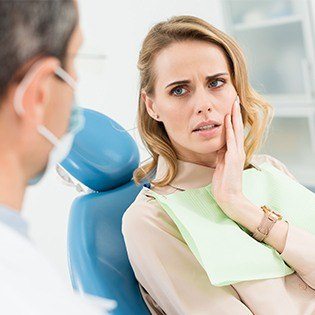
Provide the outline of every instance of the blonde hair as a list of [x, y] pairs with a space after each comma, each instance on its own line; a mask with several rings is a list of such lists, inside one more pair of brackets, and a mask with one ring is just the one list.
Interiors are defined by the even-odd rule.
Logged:
[[139, 55], [138, 66], [140, 73], [140, 89], [138, 107], [138, 115], [137, 120], [138, 130], [142, 141], [152, 157], [152, 160], [136, 169], [133, 174], [134, 181], [138, 184], [145, 180], [151, 180], [151, 176], [157, 167], [158, 155], [164, 156], [168, 169], [164, 177], [155, 181], [151, 181], [155, 186], [160, 187], [168, 185], [175, 177], [177, 173], [177, 155], [172, 145], [162, 122], [158, 122], [149, 115], [144, 102], [141, 96], [141, 92], [144, 91], [149, 95], [154, 95], [155, 74], [153, 70], [155, 57], [159, 52], [175, 42], [190, 40], [204, 41], [215, 45], [223, 51], [227, 60], [230, 72], [232, 82], [240, 98], [240, 102], [242, 105], [242, 116], [245, 130], [249, 130], [244, 140], [244, 148], [246, 156], [245, 169], [250, 165], [251, 158], [254, 153], [265, 142], [264, 133], [267, 137], [268, 130], [273, 116], [273, 108], [249, 85], [248, 74], [244, 56], [238, 44], [229, 36], [203, 20], [192, 16], [176, 16], [166, 21], [156, 24], [149, 32], [144, 41]]

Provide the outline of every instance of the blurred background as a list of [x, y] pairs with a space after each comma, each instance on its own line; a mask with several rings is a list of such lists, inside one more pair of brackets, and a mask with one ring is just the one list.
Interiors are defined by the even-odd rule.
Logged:
[[[138, 72], [136, 66], [139, 51], [145, 35], [154, 24], [175, 15], [194, 15], [205, 20], [234, 37], [244, 51], [248, 63], [251, 85], [275, 107], [275, 116], [270, 131], [268, 140], [260, 152], [272, 155], [284, 163], [303, 185], [315, 188], [315, 0], [143, 0], [118, 0], [109, 2], [104, 0], [79, 0], [82, 27], [85, 37], [85, 42], [77, 59], [77, 67], [80, 80], [77, 96], [79, 105], [102, 112], [118, 122], [131, 134], [138, 143], [142, 161], [149, 156], [140, 141], [137, 130], [132, 130], [135, 126], [138, 97]], [[53, 169], [36, 188], [29, 188], [24, 207], [24, 215], [31, 221], [30, 234], [40, 248], [53, 261], [64, 276], [68, 278], [66, 246], [67, 220], [72, 201], [78, 194], [75, 189], [64, 185]]]

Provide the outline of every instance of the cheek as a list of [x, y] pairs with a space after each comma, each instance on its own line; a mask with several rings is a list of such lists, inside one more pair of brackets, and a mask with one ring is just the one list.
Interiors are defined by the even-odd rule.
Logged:
[[237, 93], [233, 85], [231, 84], [230, 83], [228, 90], [228, 92], [226, 94], [226, 105], [225, 107], [226, 113], [231, 113], [234, 101], [235, 101], [237, 94]]
[[223, 115], [226, 116], [227, 114], [231, 114], [232, 112], [232, 107], [231, 103], [234, 101], [230, 100], [229, 101], [225, 107], [224, 106], [224, 111]]
[[189, 113], [187, 109], [185, 110], [181, 105], [180, 107], [176, 106], [172, 106], [172, 104], [167, 104], [171, 106], [169, 106], [161, 111], [161, 117], [163, 117], [163, 122], [168, 133], [178, 133], [179, 136], [183, 136], [183, 132], [185, 132], [189, 129], [190, 123], [189, 125], [191, 115]]
[[[67, 88], [68, 89], [63, 89], [57, 94], [53, 100], [55, 111], [59, 113], [61, 115], [63, 115], [63, 117], [59, 116], [60, 121], [61, 120], [67, 120], [67, 117], [69, 117], [71, 112], [73, 101], [73, 94], [71, 90]], [[65, 117], [64, 119], [62, 118]]]
[[231, 114], [233, 105], [234, 102], [237, 94], [233, 86], [230, 88], [225, 90], [223, 94], [220, 96], [222, 96], [220, 101], [217, 103], [221, 105], [217, 107], [217, 111], [223, 116], [228, 115], [226, 114]]
[[73, 101], [72, 89], [58, 86], [55, 90], [56, 91], [51, 99], [49, 106], [49, 111], [48, 116], [49, 122], [48, 122], [50, 129], [57, 135], [55, 136], [61, 137], [65, 133], [68, 128], [69, 120], [71, 114]]
[[170, 137], [173, 138], [183, 137], [183, 135], [185, 131], [185, 125], [186, 125], [181, 116], [182, 114], [179, 113], [175, 114], [173, 113], [169, 115], [168, 114], [167, 118], [163, 120], [164, 125], [167, 132]]
[[70, 74], [72, 78], [76, 81], [78, 81], [78, 77], [76, 69], [77, 69], [77, 67], [74, 62], [73, 62], [70, 68], [69, 74]]

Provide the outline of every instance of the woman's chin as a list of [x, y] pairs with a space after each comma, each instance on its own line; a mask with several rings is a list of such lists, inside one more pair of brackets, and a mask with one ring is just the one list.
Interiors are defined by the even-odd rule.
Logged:
[[216, 152], [222, 148], [225, 144], [224, 142], [219, 139], [215, 140], [217, 141], [213, 141], [205, 143], [199, 144], [195, 151], [199, 153], [200, 154], [212, 154], [215, 152]]
[[213, 154], [219, 150], [221, 148], [214, 147], [210, 147], [208, 148], [199, 148], [195, 150], [195, 154], [196, 153], [200, 155], [209, 155]]

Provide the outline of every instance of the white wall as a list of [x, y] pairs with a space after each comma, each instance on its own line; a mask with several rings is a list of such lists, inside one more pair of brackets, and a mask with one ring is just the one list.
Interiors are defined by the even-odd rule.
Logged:
[[[138, 76], [136, 65], [139, 50], [144, 36], [155, 23], [175, 15], [187, 14], [201, 17], [224, 31], [220, 0], [147, 0], [117, 1], [93, 0], [79, 0], [80, 5], [82, 26], [85, 34], [85, 43], [81, 51], [82, 57], [78, 59], [80, 81], [78, 95], [81, 106], [94, 109], [106, 114], [121, 124], [127, 129], [132, 128], [135, 123], [138, 88]], [[31, 226], [31, 235], [40, 248], [50, 257], [62, 273], [67, 277], [66, 238], [67, 220], [71, 203], [77, 194], [74, 190], [61, 184], [55, 172], [51, 171], [40, 185], [29, 189], [25, 203], [24, 215], [29, 219]], [[147, 156], [139, 143], [142, 158]], [[135, 137], [138, 141], [137, 133], [132, 133]], [[106, 54], [105, 60], [99, 57]]]

